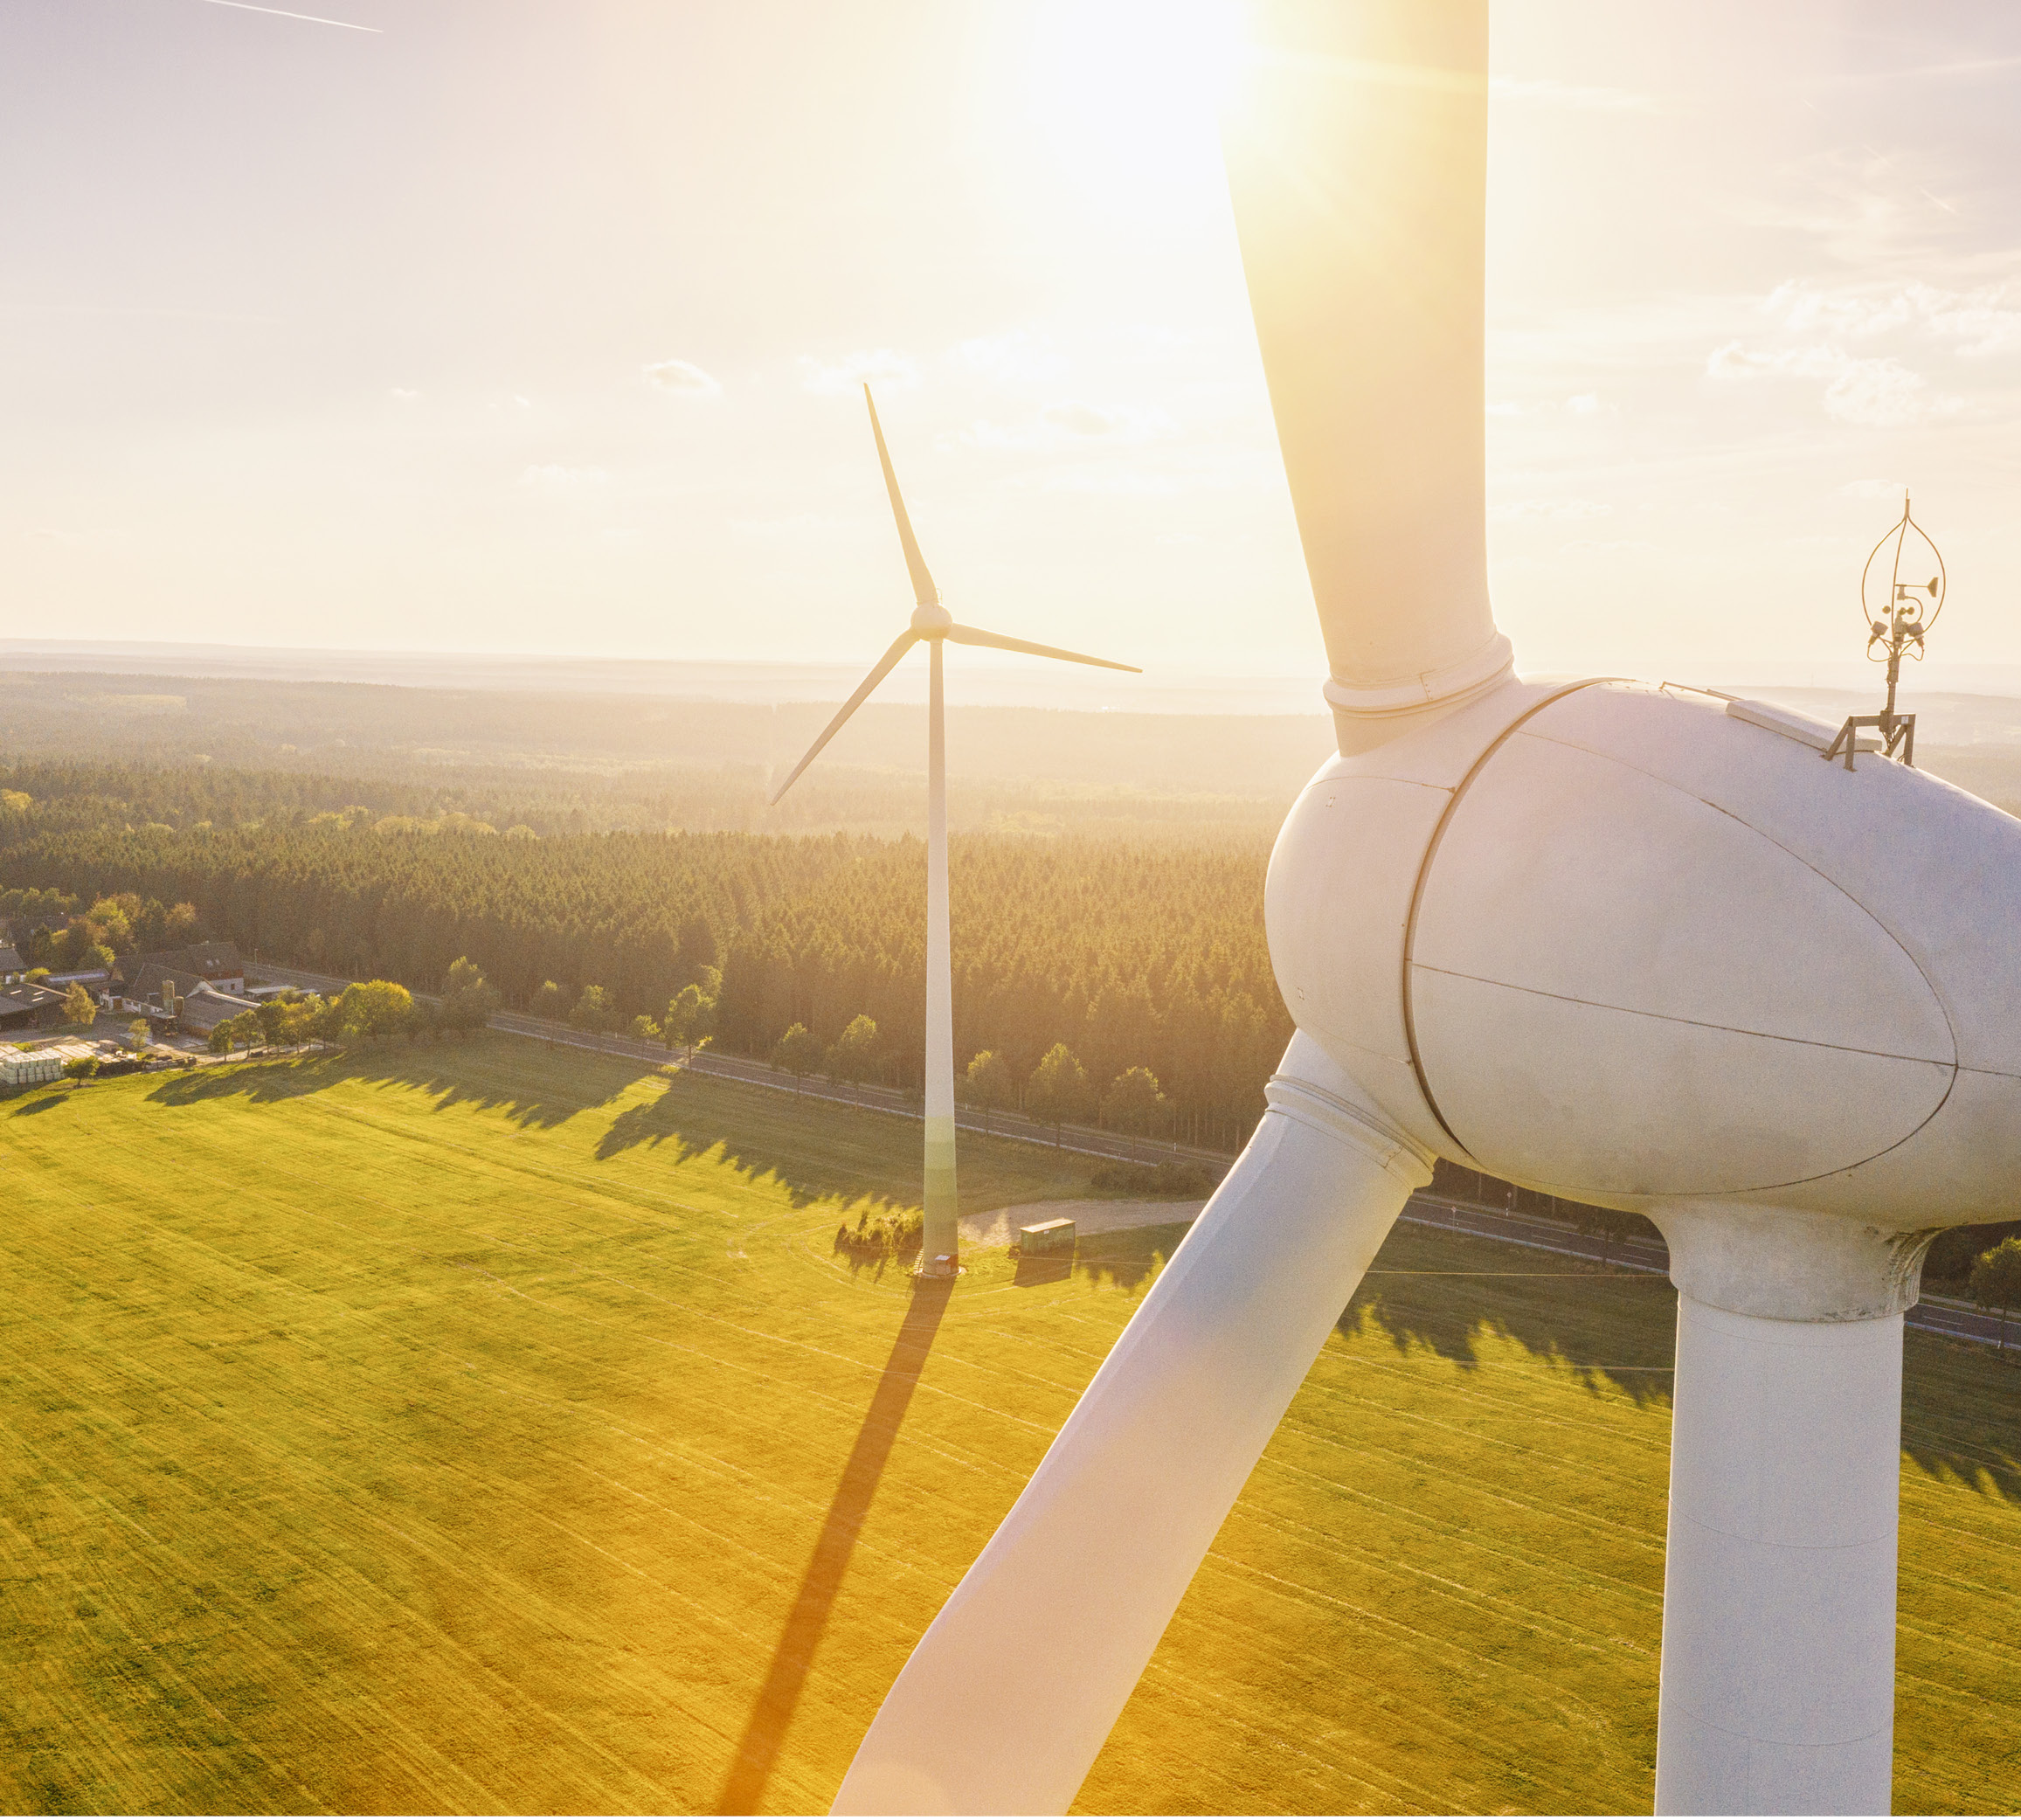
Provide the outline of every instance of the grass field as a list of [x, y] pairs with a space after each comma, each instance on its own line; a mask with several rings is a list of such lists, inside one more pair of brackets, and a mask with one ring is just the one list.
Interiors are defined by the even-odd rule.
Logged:
[[[982, 1254], [945, 1306], [834, 1254], [836, 1225], [917, 1179], [917, 1125], [497, 1036], [466, 1046], [238, 1067], [31, 1094], [0, 1105], [0, 1805], [10, 1810], [819, 1810], [909, 1647], [1014, 1497], [1178, 1235], [1155, 1228], [1090, 1241], [1070, 1270]], [[1402, 1227], [1326, 1346], [1082, 1795], [1087, 1810], [1647, 1810], [1651, 1785], [1672, 1299], [1660, 1279], [1582, 1275], [1562, 1259]], [[1897, 1809], [1989, 1811], [2021, 1806], [2016, 1668], [2021, 1665], [2021, 1378], [1983, 1354], [1911, 1336], [1906, 1431]], [[964, 1138], [966, 1208], [1085, 1193], [1085, 1159]]]

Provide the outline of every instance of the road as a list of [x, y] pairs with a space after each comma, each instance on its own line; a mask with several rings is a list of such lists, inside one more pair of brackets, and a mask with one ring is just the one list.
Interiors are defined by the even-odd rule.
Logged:
[[[1523, 1213], [1422, 1194], [1410, 1199], [1402, 1218], [1504, 1242], [1601, 1263], [1602, 1244], [1566, 1224]], [[766, 1063], [705, 1050], [689, 1062], [697, 1072], [917, 1119], [923, 1116], [907, 1096], [891, 1090], [829, 1083], [796, 1085]], [[665, 1048], [622, 1036], [599, 1035], [517, 1013], [500, 1012], [490, 1020], [490, 1027], [505, 1033], [661, 1064], [669, 1058]], [[1224, 1154], [1160, 1142], [1136, 1144], [1087, 1127], [1067, 1126], [1060, 1148], [1113, 1159], [1152, 1161], [1177, 1158], [1225, 1170], [1231, 1159]], [[1906, 1317], [1908, 1327], [1954, 1339], [1995, 1345], [2000, 1334], [2000, 1318], [1952, 1298], [1927, 1297]], [[1607, 1256], [1611, 1268], [1634, 1272], [1668, 1275], [1668, 1251], [1659, 1241], [1630, 1240], [1615, 1243]], [[350, 981], [261, 960], [252, 970], [263, 979], [334, 996]], [[987, 1128], [996, 1135], [1053, 1147], [1053, 1130], [1014, 1112], [993, 1113]], [[982, 1131], [985, 1121], [972, 1111], [958, 1112], [960, 1128]], [[2008, 1339], [2021, 1346], [2021, 1318], [2016, 1318]]]

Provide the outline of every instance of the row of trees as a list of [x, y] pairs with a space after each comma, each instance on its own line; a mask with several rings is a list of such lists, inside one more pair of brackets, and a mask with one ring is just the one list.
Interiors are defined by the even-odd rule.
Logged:
[[259, 1045], [291, 1046], [315, 1040], [350, 1041], [467, 1034], [481, 1028], [499, 1004], [499, 995], [469, 959], [461, 957], [452, 965], [439, 1002], [416, 999], [404, 985], [384, 979], [353, 982], [339, 996], [327, 1000], [316, 994], [293, 993], [276, 997], [217, 1025], [209, 1043], [214, 1054]]
[[[924, 855], [917, 840], [618, 833], [512, 841], [378, 831], [358, 818], [332, 813], [230, 828], [94, 820], [78, 802], [37, 803], [0, 818], [0, 879], [91, 903], [122, 897], [190, 909], [202, 926], [247, 951], [345, 973], [431, 986], [466, 955], [514, 1006], [687, 1045], [709, 1036], [729, 1051], [764, 1058], [799, 1024], [826, 1059], [860, 1014], [882, 1031], [876, 1078], [916, 1087], [923, 1076]], [[1140, 1067], [1158, 1082], [1173, 1136], [1233, 1148], [1261, 1116], [1263, 1087], [1291, 1034], [1263, 940], [1261, 852], [969, 835], [952, 846], [957, 1054], [1000, 1055], [1023, 1097], [1051, 1051], [1063, 1047], [1091, 1083], [1109, 1083]], [[1111, 1089], [1080, 1087], [1098, 1108]], [[691, 986], [690, 1017], [675, 1011]]]
[[[1163, 1132], [1171, 1122], [1172, 1106], [1152, 1070], [1139, 1064], [1125, 1069], [1097, 1094], [1084, 1067], [1064, 1043], [1055, 1043], [1021, 1081], [1000, 1050], [979, 1051], [955, 1081], [958, 1099], [983, 1111], [986, 1132], [993, 1111], [1017, 1106], [1040, 1123], [1052, 1125], [1058, 1143], [1064, 1125], [1096, 1118], [1102, 1125], [1142, 1138]], [[866, 1014], [858, 1014], [833, 1044], [825, 1045], [803, 1024], [792, 1024], [770, 1052], [772, 1064], [800, 1082], [814, 1072], [854, 1085], [883, 1076], [884, 1052], [878, 1025]]]

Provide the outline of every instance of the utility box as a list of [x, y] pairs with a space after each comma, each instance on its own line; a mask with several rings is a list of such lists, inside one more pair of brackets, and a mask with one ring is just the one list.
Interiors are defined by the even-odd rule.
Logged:
[[1076, 1225], [1074, 1221], [1063, 1218], [1020, 1228], [1020, 1250], [1022, 1256], [1028, 1257], [1073, 1254], [1076, 1244]]

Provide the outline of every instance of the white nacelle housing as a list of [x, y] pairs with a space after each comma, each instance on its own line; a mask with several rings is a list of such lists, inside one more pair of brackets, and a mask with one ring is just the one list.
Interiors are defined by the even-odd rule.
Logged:
[[2014, 1214], [2021, 1152], [2021, 959], [2011, 935], [2021, 894], [2021, 822], [1926, 774], [1870, 756], [1850, 773], [1804, 739], [1729, 711], [1720, 699], [1608, 682], [1559, 689], [1510, 681], [1414, 736], [1325, 765], [1301, 795], [1274, 853], [1266, 900], [1271, 952], [1292, 1016], [1401, 1127], [1442, 1155], [1547, 1192], [1651, 1214], [1736, 1202], [1858, 1218], [1868, 1228], [1914, 1233]]

